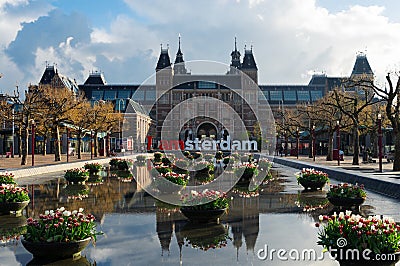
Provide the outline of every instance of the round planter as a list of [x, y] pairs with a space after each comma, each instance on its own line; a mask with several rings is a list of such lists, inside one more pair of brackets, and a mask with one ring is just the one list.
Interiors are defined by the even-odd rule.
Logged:
[[66, 180], [71, 183], [76, 184], [83, 183], [88, 180], [89, 176], [74, 176], [70, 177], [65, 177]]
[[[336, 254], [330, 254], [334, 257], [336, 255], [336, 261], [338, 261], [341, 266], [395, 266], [395, 265], [400, 259], [400, 252], [398, 252], [391, 254], [389, 254], [394, 256], [389, 258], [385, 257], [386, 260], [375, 260], [375, 254], [373, 253], [369, 253], [368, 256], [369, 260], [364, 258], [362, 254], [362, 252], [360, 252], [358, 260], [356, 257], [353, 259], [350, 251], [349, 258], [345, 258], [347, 249], [340, 250], [340, 248], [336, 253]], [[339, 254], [342, 252], [344, 258], [342, 259]], [[383, 255], [388, 256], [387, 253]]]
[[85, 239], [74, 242], [55, 242], [51, 243], [43, 242], [32, 242], [22, 239], [21, 242], [27, 251], [31, 253], [35, 258], [69, 258], [73, 257], [75, 258], [80, 256], [80, 253], [89, 243], [91, 239], [90, 237]]
[[216, 221], [225, 213], [226, 209], [227, 208], [217, 209], [203, 210], [199, 210], [188, 207], [181, 207], [180, 209], [181, 213], [191, 221], [193, 222], [204, 223]]
[[299, 183], [307, 190], [314, 190], [321, 189], [325, 186], [326, 182], [324, 181], [315, 181], [299, 180]]
[[366, 198], [356, 198], [338, 197], [328, 197], [326, 198], [330, 201], [329, 202], [336, 206], [347, 207], [358, 206], [364, 203], [365, 199]]
[[0, 214], [9, 214], [10, 212], [17, 213], [21, 213], [22, 210], [29, 204], [30, 200], [26, 200], [28, 201], [18, 202], [1, 202], [0, 205]]
[[193, 248], [200, 249], [206, 251], [210, 249], [221, 248], [226, 246], [229, 238], [227, 229], [224, 225], [220, 224], [203, 224], [188, 222], [183, 228], [180, 232], [181, 236], [185, 238], [187, 244], [190, 244]]

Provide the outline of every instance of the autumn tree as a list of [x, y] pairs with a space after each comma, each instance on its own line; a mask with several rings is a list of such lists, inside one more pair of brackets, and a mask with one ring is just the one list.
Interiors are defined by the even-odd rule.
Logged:
[[79, 107], [83, 102], [78, 98], [83, 98], [83, 95], [75, 95], [74, 92], [67, 88], [56, 87], [49, 85], [39, 85], [37, 88], [37, 94], [40, 95], [40, 107], [39, 112], [43, 114], [46, 118], [46, 122], [51, 129], [52, 135], [53, 140], [54, 138], [54, 145], [55, 161], [61, 161], [60, 131], [60, 127], [62, 123], [68, 123], [71, 119], [71, 110]]
[[[351, 132], [353, 141], [353, 158], [352, 165], [359, 165], [359, 156], [360, 154], [359, 145], [360, 147], [359, 134], [361, 114], [365, 111], [368, 106], [376, 104], [378, 102], [375, 97], [375, 93], [370, 86], [374, 82], [367, 76], [359, 76], [356, 77], [345, 79], [342, 83], [344, 89], [337, 88], [330, 92], [329, 95], [334, 101], [328, 104], [338, 109], [341, 114], [347, 117], [351, 120], [352, 126]], [[369, 83], [365, 81], [369, 79]]]

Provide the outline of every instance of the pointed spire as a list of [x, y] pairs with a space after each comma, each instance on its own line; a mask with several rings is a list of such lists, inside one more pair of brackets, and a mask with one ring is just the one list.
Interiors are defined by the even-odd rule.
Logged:
[[231, 67], [238, 68], [238, 70], [241, 66], [240, 61], [240, 53], [237, 49], [237, 39], [235, 35], [234, 42], [234, 49], [231, 53]]
[[174, 73], [177, 74], [187, 74], [187, 71], [185, 67], [183, 56], [183, 54], [181, 50], [181, 36], [179, 33], [178, 38], [178, 51], [177, 51], [175, 60], [174, 65]]

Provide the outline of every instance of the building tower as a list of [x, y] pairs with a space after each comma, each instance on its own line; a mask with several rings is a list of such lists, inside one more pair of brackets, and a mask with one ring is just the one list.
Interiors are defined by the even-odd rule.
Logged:
[[186, 70], [183, 57], [183, 53], [181, 51], [181, 37], [179, 34], [178, 41], [178, 51], [177, 51], [175, 60], [174, 65], [174, 75], [178, 74], [187, 74], [187, 70]]
[[252, 49], [252, 45], [250, 50], [246, 49], [246, 45], [245, 48], [245, 52], [242, 65], [241, 66], [241, 70], [247, 75], [257, 84], [258, 84], [258, 70], [253, 54]]
[[234, 49], [231, 53], [231, 67], [234, 68], [240, 69], [241, 65], [240, 59], [241, 55], [239, 51], [237, 49], [237, 41], [235, 36]]
[[373, 81], [374, 79], [374, 74], [372, 70], [365, 54], [361, 52], [357, 54], [356, 60], [351, 74], [351, 78], [354, 79], [361, 78]]

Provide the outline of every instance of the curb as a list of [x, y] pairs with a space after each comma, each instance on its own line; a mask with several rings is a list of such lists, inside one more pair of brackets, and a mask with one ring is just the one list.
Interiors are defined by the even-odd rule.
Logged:
[[363, 184], [367, 189], [392, 198], [400, 199], [400, 180], [396, 179], [392, 179], [386, 176], [372, 177], [365, 173], [361, 173], [354, 171], [350, 170], [333, 168], [328, 166], [323, 166], [316, 164], [306, 163], [302, 161], [293, 161], [293, 160], [274, 157], [273, 161], [278, 164], [286, 166], [297, 169], [310, 168], [314, 168], [321, 171], [328, 172], [329, 178], [344, 182], [355, 184], [356, 183]]
[[83, 167], [86, 163], [95, 162], [102, 164], [107, 164], [113, 158], [120, 158], [135, 159], [137, 155], [141, 154], [134, 154], [136, 155], [120, 156], [112, 157], [101, 159], [88, 160], [76, 162], [55, 164], [51, 165], [39, 166], [32, 167], [20, 169], [12, 169], [0, 170], [0, 174], [9, 173], [13, 173], [15, 179], [19, 178], [39, 175], [48, 173], [64, 171], [75, 168], [79, 168]]

